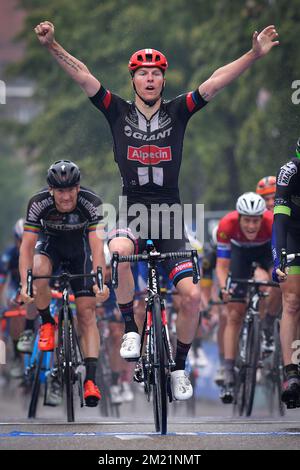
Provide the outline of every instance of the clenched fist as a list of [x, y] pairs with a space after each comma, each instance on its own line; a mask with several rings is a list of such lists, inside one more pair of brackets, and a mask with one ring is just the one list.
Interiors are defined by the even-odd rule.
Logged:
[[51, 22], [47, 21], [44, 21], [37, 25], [34, 29], [35, 32], [40, 42], [43, 46], [47, 46], [51, 45], [54, 41], [54, 26]]

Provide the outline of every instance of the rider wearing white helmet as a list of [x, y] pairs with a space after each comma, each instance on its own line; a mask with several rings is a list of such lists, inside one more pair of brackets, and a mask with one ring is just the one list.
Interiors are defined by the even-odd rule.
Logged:
[[224, 335], [225, 375], [225, 386], [221, 398], [224, 403], [231, 403], [233, 398], [234, 376], [234, 368], [237, 344], [240, 330], [245, 312], [245, 306], [243, 302], [246, 292], [245, 285], [238, 285], [231, 296], [226, 289], [226, 281], [230, 270], [233, 278], [250, 278], [252, 262], [258, 262], [270, 278], [272, 265], [271, 242], [273, 216], [271, 211], [267, 211], [264, 199], [259, 194], [248, 192], [243, 194], [238, 198], [235, 211], [231, 212], [221, 219], [218, 229], [217, 236], [218, 243], [217, 248], [217, 264], [216, 271], [223, 299], [228, 301], [233, 298], [242, 302], [228, 304], [228, 317]]

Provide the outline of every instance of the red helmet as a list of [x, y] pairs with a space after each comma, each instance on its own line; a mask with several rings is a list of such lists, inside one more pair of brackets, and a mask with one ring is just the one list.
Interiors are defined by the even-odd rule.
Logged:
[[256, 189], [256, 193], [263, 196], [265, 195], [274, 194], [276, 191], [276, 177], [274, 176], [269, 176], [262, 178], [258, 183]]
[[128, 66], [129, 70], [132, 75], [138, 68], [143, 67], [156, 67], [160, 68], [164, 73], [168, 67], [168, 63], [166, 57], [160, 51], [153, 49], [143, 49], [134, 53], [130, 58]]

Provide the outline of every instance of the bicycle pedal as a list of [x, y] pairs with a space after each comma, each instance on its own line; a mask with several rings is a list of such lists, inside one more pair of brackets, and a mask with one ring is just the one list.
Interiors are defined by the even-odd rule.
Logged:
[[222, 402], [225, 404], [232, 404], [233, 402], [233, 397], [230, 395], [223, 395], [225, 396], [221, 397]]

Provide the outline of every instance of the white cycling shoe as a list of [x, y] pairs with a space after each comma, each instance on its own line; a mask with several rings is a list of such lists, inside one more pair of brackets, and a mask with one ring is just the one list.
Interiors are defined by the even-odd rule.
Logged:
[[192, 397], [193, 393], [193, 388], [189, 379], [184, 370], [177, 370], [172, 372], [171, 373], [171, 385], [173, 398], [176, 400], [186, 400]]
[[124, 359], [128, 360], [129, 361], [135, 361], [139, 359], [140, 355], [141, 340], [141, 336], [138, 333], [134, 332], [129, 332], [123, 336], [123, 339], [120, 350], [120, 356]]

